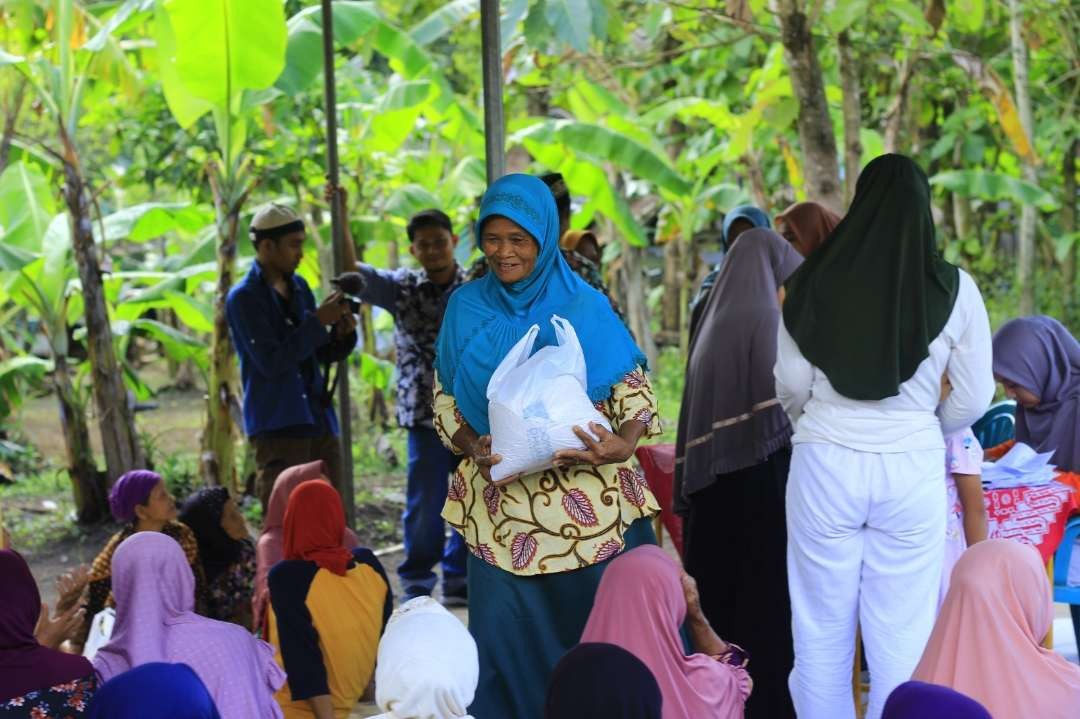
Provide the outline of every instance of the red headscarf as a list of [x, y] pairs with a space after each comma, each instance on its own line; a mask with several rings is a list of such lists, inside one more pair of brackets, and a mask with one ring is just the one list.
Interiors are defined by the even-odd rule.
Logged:
[[[267, 580], [270, 569], [284, 557], [283, 523], [288, 500], [295, 488], [305, 481], [318, 481], [329, 484], [325, 478], [330, 472], [323, 460], [313, 462], [288, 468], [280, 473], [274, 483], [264, 517], [263, 530], [256, 544], [256, 573], [253, 600], [253, 614], [254, 630], [262, 632], [266, 610], [269, 604], [269, 595]], [[345, 527], [342, 538], [343, 545], [350, 550], [359, 546], [355, 534]]]
[[342, 543], [342, 538], [345, 527], [343, 506], [337, 491], [329, 485], [321, 482], [305, 482], [296, 488], [290, 496], [284, 518], [285, 560], [299, 559], [313, 561], [320, 567], [341, 576], [345, 575], [352, 556]]

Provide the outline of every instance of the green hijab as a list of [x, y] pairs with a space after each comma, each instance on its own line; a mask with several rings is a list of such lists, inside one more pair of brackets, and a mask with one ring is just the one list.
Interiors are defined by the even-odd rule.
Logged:
[[930, 204], [930, 191], [926, 175], [909, 157], [888, 153], [872, 160], [860, 174], [851, 208], [824, 245], [809, 257], [787, 282], [783, 313], [785, 326], [807, 360], [823, 371], [839, 394], [858, 400], [879, 400], [899, 394], [899, 385], [913, 376], [920, 363], [929, 355], [929, 346], [945, 326], [955, 302], [959, 285], [959, 269], [945, 261], [938, 252]]

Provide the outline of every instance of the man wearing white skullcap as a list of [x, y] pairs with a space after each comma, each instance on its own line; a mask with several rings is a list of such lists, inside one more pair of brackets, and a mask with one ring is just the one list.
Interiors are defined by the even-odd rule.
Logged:
[[341, 448], [338, 439], [338, 425], [331, 401], [332, 390], [323, 375], [329, 373], [329, 365], [346, 358], [356, 344], [356, 320], [345, 297], [334, 291], [317, 307], [310, 287], [296, 271], [302, 259], [306, 233], [304, 223], [290, 207], [272, 203], [257, 211], [248, 230], [257, 254], [249, 273], [229, 292], [226, 309], [231, 335], [239, 357], [244, 395], [244, 430], [254, 447], [256, 463], [256, 490], [266, 510], [275, 478], [285, 468], [318, 460], [326, 461], [331, 481], [340, 491]]

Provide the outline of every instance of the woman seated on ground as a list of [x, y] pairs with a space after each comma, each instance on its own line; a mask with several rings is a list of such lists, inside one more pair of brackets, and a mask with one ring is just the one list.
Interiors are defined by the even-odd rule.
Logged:
[[186, 500], [180, 512], [180, 521], [194, 532], [198, 545], [199, 560], [206, 579], [208, 608], [207, 617], [235, 623], [246, 627], [251, 626], [251, 615], [253, 584], [255, 572], [255, 549], [242, 514], [225, 487], [210, 487], [199, 490]]
[[662, 695], [656, 680], [648, 668], [635, 656], [621, 647], [605, 643], [582, 643], [570, 650], [555, 667], [548, 690], [544, 719], [662, 719]]
[[92, 662], [100, 680], [107, 681], [135, 667], [154, 662], [184, 663], [190, 666], [206, 686], [223, 719], [279, 718], [283, 715], [273, 699], [273, 692], [284, 683], [285, 677], [274, 661], [271, 647], [235, 624], [208, 619], [194, 613], [194, 576], [183, 552], [176, 542], [156, 532], [138, 532], [122, 542], [113, 556], [113, 590], [116, 602], [116, 620], [110, 641], [97, 652]]
[[822, 246], [829, 235], [841, 220], [840, 216], [816, 202], [798, 202], [790, 206], [775, 218], [776, 231], [788, 241], [797, 252], [805, 258]]
[[884, 706], [882, 719], [993, 719], [985, 707], [969, 697], [949, 688], [917, 681], [909, 681], [897, 687], [889, 696]]
[[89, 706], [88, 719], [220, 719], [220, 715], [212, 698], [198, 675], [187, 664], [152, 662], [135, 668], [118, 675], [101, 686]]
[[177, 521], [176, 501], [168, 491], [161, 476], [149, 470], [132, 470], [121, 476], [113, 485], [109, 498], [110, 508], [115, 520], [123, 524], [122, 529], [111, 537], [105, 547], [93, 561], [88, 579], [89, 585], [84, 624], [79, 637], [80, 643], [84, 643], [95, 615], [105, 608], [114, 605], [111, 589], [111, 566], [114, 553], [122, 542], [137, 532], [159, 532], [175, 540], [182, 549], [194, 574], [193, 598], [196, 612], [206, 613], [205, 581], [198, 555], [198, 544], [194, 533], [185, 525]]
[[275, 658], [288, 674], [288, 682], [275, 695], [287, 718], [345, 719], [368, 687], [373, 674], [380, 636], [392, 610], [393, 599], [385, 572], [375, 555], [368, 549], [349, 550], [343, 545], [344, 513], [339, 494], [326, 482], [304, 482], [291, 493], [284, 519], [284, 560], [276, 564], [269, 573], [270, 609], [266, 620], [269, 640], [276, 650]]
[[[614, 644], [629, 651], [647, 666], [660, 686], [663, 699], [663, 719], [734, 719], [743, 717], [745, 703], [751, 692], [752, 682], [746, 669], [747, 655], [741, 648], [718, 638], [703, 614], [695, 582], [661, 549], [653, 544], [634, 548], [613, 560], [603, 575], [588, 622], [581, 638], [582, 643], [599, 642]], [[679, 629], [686, 621], [695, 653], [686, 656]]]
[[[274, 483], [256, 548], [256, 572], [252, 605], [253, 629], [265, 637], [265, 619], [269, 604], [269, 591], [267, 585], [267, 577], [272, 567], [284, 557], [284, 521], [287, 505], [292, 492], [303, 482], [317, 480], [330, 485], [327, 465], [321, 460], [287, 468], [280, 473]], [[349, 528], [343, 528], [342, 544], [350, 551], [358, 546], [357, 538]]]
[[468, 707], [472, 703], [479, 677], [478, 655], [475, 642], [461, 621], [430, 597], [418, 597], [405, 603], [392, 614], [378, 648], [376, 676], [376, 702], [383, 713], [375, 719], [458, 719], [468, 716]]
[[953, 569], [950, 587], [928, 643], [912, 679], [952, 688], [980, 702], [995, 719], [1063, 719], [1075, 717], [1080, 701], [1080, 668], [1040, 645], [1050, 630], [1054, 614], [1049, 582], [1039, 555], [1032, 547], [1008, 540], [988, 539], [966, 550]]
[[[96, 681], [91, 664], [80, 656], [60, 652], [55, 648], [64, 640], [71, 618], [78, 619], [75, 611], [54, 624], [41, 615], [47, 613], [28, 565], [21, 555], [11, 550], [0, 550], [0, 677], [0, 717], [9, 718], [23, 717], [41, 719], [81, 714], [96, 687]], [[53, 631], [34, 633], [40, 617]]]

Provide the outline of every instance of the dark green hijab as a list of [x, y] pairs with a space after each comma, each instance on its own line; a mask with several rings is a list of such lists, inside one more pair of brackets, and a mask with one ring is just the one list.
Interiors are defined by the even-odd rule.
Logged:
[[879, 400], [899, 394], [899, 385], [913, 376], [920, 363], [929, 355], [929, 346], [946, 325], [956, 299], [959, 283], [958, 269], [942, 258], [936, 246], [927, 175], [908, 157], [888, 153], [872, 160], [860, 174], [851, 208], [823, 246], [810, 256], [786, 283], [787, 295], [783, 311], [785, 325], [806, 359], [825, 373], [833, 387], [841, 394], [855, 400]]

